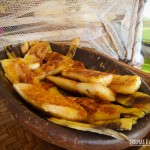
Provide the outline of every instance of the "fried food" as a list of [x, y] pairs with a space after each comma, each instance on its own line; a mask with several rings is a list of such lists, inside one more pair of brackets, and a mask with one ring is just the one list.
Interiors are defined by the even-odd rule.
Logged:
[[6, 76], [10, 80], [16, 90], [28, 103], [47, 114], [46, 116], [53, 117], [58, 117], [47, 119], [55, 123], [72, 128], [85, 131], [89, 131], [107, 135], [120, 139], [127, 139], [126, 136], [115, 131], [105, 128], [111, 128], [117, 130], [131, 130], [133, 125], [137, 122], [138, 119], [143, 117], [146, 113], [150, 113], [150, 96], [146, 94], [136, 91], [140, 88], [141, 82], [140, 77], [127, 75], [116, 75], [105, 72], [95, 71], [97, 70], [86, 69], [85, 65], [83, 62], [72, 59], [76, 51], [80, 39], [76, 37], [72, 42], [66, 55], [65, 56], [57, 52], [52, 51], [49, 42], [34, 41], [24, 42], [21, 48], [24, 58], [17, 58], [15, 54], [12, 50], [12, 45], [5, 50], [9, 59], [0, 60]]
[[31, 47], [36, 44], [40, 42], [41, 41], [32, 40], [30, 41], [28, 41], [29, 47]]
[[131, 116], [135, 116], [139, 118], [142, 118], [145, 114], [144, 112], [136, 108], [126, 108], [119, 105], [109, 104], [101, 104], [103, 105], [99, 105], [97, 109], [96, 107], [96, 111], [93, 114], [89, 120], [91, 121], [89, 122], [92, 122], [100, 120], [106, 120], [119, 119], [123, 113], [124, 116], [125, 114]]
[[106, 86], [110, 84], [112, 80], [113, 77], [112, 74], [104, 72], [97, 71], [88, 69], [78, 68], [70, 68], [63, 70], [62, 73], [63, 76], [71, 79], [77, 80], [82, 82], [93, 83], [100, 83]]
[[55, 52], [50, 52], [52, 53], [48, 53], [45, 58], [45, 62], [46, 61], [48, 62], [44, 64], [39, 68], [35, 70], [34, 69], [34, 73], [41, 79], [44, 79], [46, 76], [51, 75], [55, 75], [59, 73], [61, 73], [61, 71], [72, 66], [75, 68], [84, 67], [84, 64], [82, 62], [76, 61], [73, 60], [59, 53]]
[[126, 94], [132, 94], [136, 92], [140, 87], [141, 83], [141, 80], [139, 76], [135, 76], [123, 75], [113, 75], [113, 77], [112, 81], [109, 86], [109, 88], [113, 91], [117, 93]]
[[48, 62], [44, 64], [43, 63], [41, 67], [35, 70], [34, 71], [34, 72], [36, 75], [37, 76], [41, 79], [45, 78], [48, 75], [54, 75], [59, 73], [64, 69], [68, 67], [70, 65], [71, 67], [70, 59], [63, 55], [56, 52], [51, 52], [53, 53], [48, 53], [46, 57], [45, 56], [45, 60]]
[[85, 67], [84, 63], [80, 61], [74, 60], [70, 60], [71, 64], [71, 68], [80, 69], [84, 69]]
[[73, 101], [70, 100], [65, 97], [56, 95], [45, 90], [40, 86], [35, 85], [31, 84], [21, 83], [20, 83], [13, 84], [14, 87], [19, 94], [29, 103], [39, 109], [53, 116], [62, 118], [74, 121], [83, 121], [87, 120], [87, 113], [83, 107]]
[[9, 79], [11, 83], [17, 83], [21, 82], [26, 83], [32, 83], [39, 84], [39, 82], [37, 78], [35, 76], [33, 72], [31, 72], [24, 62], [25, 61], [21, 58], [13, 58], [11, 59], [5, 59], [1, 61], [1, 64], [5, 72], [5, 76]]
[[63, 96], [63, 94], [59, 91], [57, 86], [51, 82], [47, 80], [40, 82], [42, 87], [47, 91], [58, 96], [59, 94], [59, 96]]
[[39, 42], [37, 43], [30, 48], [24, 58], [25, 63], [27, 64], [30, 70], [33, 70], [39, 68], [41, 66], [42, 62], [46, 55], [49, 50], [50, 47], [49, 42]]
[[24, 55], [28, 52], [29, 48], [30, 48], [29, 43], [28, 41], [21, 43], [20, 48], [23, 55]]
[[102, 100], [102, 99], [104, 100], [111, 101], [115, 101], [115, 94], [108, 88], [100, 84], [96, 83], [87, 83], [77, 82], [73, 80], [68, 79], [60, 77], [51, 76], [47, 76], [46, 78], [58, 86], [64, 89], [69, 91], [78, 93], [88, 96], [88, 97]]
[[116, 101], [120, 104], [128, 107], [132, 107], [137, 108], [145, 112], [146, 113], [150, 113], [150, 96], [147, 94], [140, 92], [135, 92], [134, 94], [128, 95], [118, 94], [116, 97]]
[[144, 112], [136, 108], [128, 108], [105, 101], [101, 101], [97, 102], [96, 100], [82, 97], [68, 97], [73, 100], [84, 108], [88, 113], [88, 118], [87, 122], [92, 123], [96, 121], [103, 121], [117, 119], [121, 118], [121, 115], [135, 116], [136, 117], [141, 118], [145, 115]]

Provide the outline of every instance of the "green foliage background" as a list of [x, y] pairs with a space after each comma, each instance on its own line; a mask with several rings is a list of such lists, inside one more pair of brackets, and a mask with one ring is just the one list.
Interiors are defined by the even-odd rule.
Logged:
[[[148, 44], [149, 44], [149, 52], [150, 50], [150, 18], [144, 18], [143, 21], [143, 33], [142, 37], [143, 35], [142, 39], [143, 43]], [[142, 70], [145, 72], [150, 73], [150, 60], [148, 57], [147, 59], [145, 55], [144, 64], [142, 67]]]

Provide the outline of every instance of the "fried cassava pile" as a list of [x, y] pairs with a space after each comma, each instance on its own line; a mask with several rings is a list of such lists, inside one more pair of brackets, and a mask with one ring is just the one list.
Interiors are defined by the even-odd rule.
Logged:
[[131, 130], [133, 125], [137, 122], [138, 119], [143, 117], [145, 114], [150, 112], [150, 96], [144, 93], [138, 92], [141, 84], [141, 80], [139, 76], [119, 75], [103, 72], [96, 70], [87, 69], [83, 62], [78, 61], [71, 59], [75, 54], [76, 49], [79, 42], [79, 38], [77, 38], [72, 41], [66, 56], [56, 52], [52, 51], [49, 42], [41, 41], [32, 41], [23, 43], [21, 49], [24, 56], [23, 58], [19, 57], [15, 57], [14, 53], [9, 53], [6, 46], [6, 51], [9, 58], [7, 59], [1, 60], [1, 64], [4, 70], [6, 76], [13, 85], [16, 90], [24, 99], [26, 101], [35, 107], [47, 113], [49, 116], [48, 120], [55, 123], [72, 128], [85, 131], [89, 131], [107, 135], [120, 139], [127, 139], [127, 137], [121, 133], [114, 130]]

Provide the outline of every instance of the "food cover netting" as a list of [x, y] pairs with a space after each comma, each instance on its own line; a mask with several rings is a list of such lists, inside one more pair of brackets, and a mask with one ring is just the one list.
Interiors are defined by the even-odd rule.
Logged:
[[72, 39], [76, 37], [80, 37], [81, 41], [80, 46], [92, 47], [101, 52], [114, 58], [127, 63], [134, 66], [139, 66], [144, 62], [141, 55], [142, 21], [142, 15], [144, 4], [144, 0], [6, 0], [0, 0], [0, 43], [1, 47], [15, 44], [31, 40], [36, 40], [63, 41], [67, 41]]

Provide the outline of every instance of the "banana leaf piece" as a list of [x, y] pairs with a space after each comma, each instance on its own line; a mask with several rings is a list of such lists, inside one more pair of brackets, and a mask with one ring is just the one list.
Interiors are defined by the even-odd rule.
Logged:
[[73, 58], [76, 52], [79, 42], [80, 42], [80, 38], [78, 37], [79, 38], [74, 38], [72, 41], [68, 51], [66, 55], [68, 58]]
[[54, 123], [67, 127], [74, 129], [83, 131], [87, 131], [96, 133], [110, 136], [115, 138], [119, 140], [129, 140], [127, 136], [122, 133], [118, 132], [114, 130], [102, 127], [98, 125], [89, 124], [77, 122], [70, 121], [63, 119], [54, 118], [52, 117], [53, 118], [48, 118], [48, 120]]
[[[104, 127], [116, 130], [131, 130], [133, 125], [134, 124], [135, 124], [137, 119], [136, 119], [133, 117], [129, 118], [123, 118], [111, 120], [102, 120], [94, 122], [94, 124], [101, 125], [103, 127]], [[136, 118], [138, 118], [137, 116]]]
[[119, 94], [116, 96], [116, 100], [118, 103], [128, 107], [132, 107], [137, 108], [145, 112], [146, 113], [150, 113], [150, 96], [147, 94], [140, 92], [135, 92], [134, 94], [130, 95], [125, 95]]
[[7, 56], [9, 59], [16, 58], [16, 55], [14, 51], [13, 51], [11, 46], [6, 46], [7, 47], [4, 47], [5, 52], [6, 51]]

